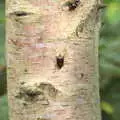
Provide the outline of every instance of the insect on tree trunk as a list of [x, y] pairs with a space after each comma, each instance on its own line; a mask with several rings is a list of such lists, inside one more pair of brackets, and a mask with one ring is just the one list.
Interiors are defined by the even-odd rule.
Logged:
[[98, 74], [98, 43], [100, 24], [100, 9], [101, 0], [33, 0], [6, 0], [6, 14], [7, 18], [6, 27], [7, 37], [6, 35], [7, 43], [7, 64], [8, 92], [9, 106], [10, 120], [101, 120], [100, 109], [99, 93]]

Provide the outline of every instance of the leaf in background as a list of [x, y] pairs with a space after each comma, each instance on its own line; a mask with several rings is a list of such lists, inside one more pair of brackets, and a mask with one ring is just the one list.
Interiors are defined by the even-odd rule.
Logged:
[[0, 24], [2, 24], [6, 21], [4, 19], [0, 19]]
[[110, 4], [107, 9], [106, 12], [106, 16], [110, 24], [118, 24], [116, 23], [120, 22], [120, 2], [114, 2], [110, 3]]
[[4, 96], [0, 97], [0, 120], [8, 120], [8, 107], [7, 96]]
[[112, 114], [114, 110], [113, 109], [112, 105], [111, 105], [108, 103], [104, 101], [102, 101], [101, 104], [102, 111], [103, 109], [106, 113], [111, 114]]

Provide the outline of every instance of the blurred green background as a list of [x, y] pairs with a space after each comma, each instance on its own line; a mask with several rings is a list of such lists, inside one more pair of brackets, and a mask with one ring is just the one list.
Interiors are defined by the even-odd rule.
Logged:
[[[101, 104], [102, 116], [102, 120], [120, 120], [120, 0], [104, 0], [105, 4], [109, 5], [108, 6], [105, 10], [102, 10], [102, 24], [100, 36], [99, 47], [99, 59], [100, 79], [100, 86]], [[8, 120], [8, 108], [6, 92], [6, 81], [5, 62], [5, 15], [5, 7], [4, 0], [0, 0], [0, 120]]]

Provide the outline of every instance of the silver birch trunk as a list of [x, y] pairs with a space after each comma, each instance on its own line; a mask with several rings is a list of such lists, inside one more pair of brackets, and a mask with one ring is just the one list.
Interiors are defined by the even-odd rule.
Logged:
[[83, 0], [79, 1], [75, 0], [40, 0], [6, 0], [6, 14], [7, 18], [6, 27], [6, 32], [7, 63], [8, 93], [10, 120], [101, 120], [100, 109], [99, 91], [98, 74], [98, 43], [100, 24], [100, 10], [99, 10], [101, 2], [100, 0]]

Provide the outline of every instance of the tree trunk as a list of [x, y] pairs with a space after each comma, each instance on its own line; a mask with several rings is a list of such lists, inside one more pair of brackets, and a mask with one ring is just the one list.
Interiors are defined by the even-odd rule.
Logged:
[[7, 30], [7, 55], [8, 93], [10, 116], [10, 120], [101, 120], [100, 109], [99, 93], [98, 74], [98, 41], [100, 25], [100, 10], [99, 10], [101, 2], [100, 0], [56, 0], [6, 0]]

